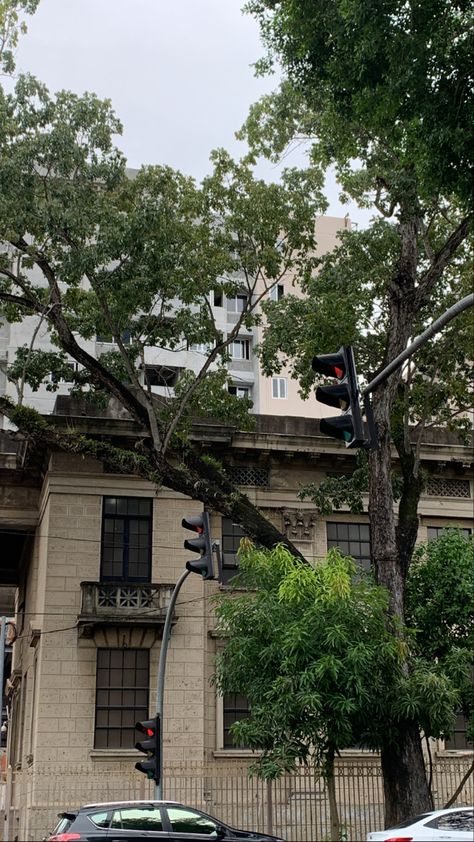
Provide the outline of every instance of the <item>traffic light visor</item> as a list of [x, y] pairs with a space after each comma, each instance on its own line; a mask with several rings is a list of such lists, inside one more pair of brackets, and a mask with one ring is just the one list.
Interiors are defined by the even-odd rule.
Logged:
[[347, 368], [345, 356], [342, 348], [338, 353], [315, 356], [312, 361], [312, 367], [314, 371], [329, 377], [333, 377], [340, 380], [346, 375]]
[[350, 408], [350, 396], [347, 384], [342, 384], [334, 386], [321, 386], [316, 389], [316, 400], [327, 405], [335, 407], [345, 411]]
[[196, 532], [200, 534], [204, 533], [205, 526], [203, 517], [201, 515], [189, 518], [182, 518], [182, 527]]
[[320, 420], [320, 432], [331, 437], [337, 438], [349, 443], [354, 439], [354, 429], [352, 417], [349, 415], [343, 415], [339, 416]]

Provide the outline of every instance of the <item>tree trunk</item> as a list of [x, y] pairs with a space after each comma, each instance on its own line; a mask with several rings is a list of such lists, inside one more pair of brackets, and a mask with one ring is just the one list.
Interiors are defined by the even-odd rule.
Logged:
[[340, 838], [340, 823], [337, 803], [334, 770], [334, 760], [335, 754], [334, 749], [329, 749], [327, 758], [325, 775], [328, 794], [330, 818], [330, 836], [331, 842], [339, 842]]
[[382, 750], [381, 755], [385, 802], [385, 827], [390, 827], [406, 818], [412, 817], [431, 809], [431, 802], [419, 730], [417, 723], [405, 721], [400, 723], [397, 745], [388, 746]]

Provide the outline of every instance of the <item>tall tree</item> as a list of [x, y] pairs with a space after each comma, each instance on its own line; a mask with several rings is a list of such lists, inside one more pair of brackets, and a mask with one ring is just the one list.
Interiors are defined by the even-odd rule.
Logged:
[[[0, 93], [0, 301], [5, 317], [12, 321], [25, 320], [30, 337], [5, 372], [16, 388], [16, 400], [0, 397], [0, 410], [28, 435], [45, 444], [94, 455], [119, 469], [130, 471], [198, 499], [240, 524], [264, 546], [285, 539], [248, 499], [234, 487], [213, 459], [203, 457], [187, 436], [193, 416], [208, 415], [244, 427], [250, 423], [249, 402], [227, 392], [229, 347], [242, 329], [257, 323], [260, 303], [287, 272], [299, 282], [313, 270], [314, 218], [324, 205], [319, 171], [287, 169], [278, 185], [255, 179], [249, 162], [236, 163], [222, 150], [213, 153], [214, 172], [200, 184], [166, 167], [149, 167], [128, 175], [123, 156], [112, 142], [121, 127], [108, 102], [89, 94], [79, 97], [65, 91], [52, 98], [44, 86], [31, 77], [20, 77], [13, 94]], [[44, 382], [54, 391], [70, 360], [78, 361], [74, 392], [99, 401], [113, 396], [145, 433], [140, 450], [123, 450], [59, 430], [28, 408], [25, 387], [35, 390]], [[202, 351], [198, 370], [184, 370], [169, 399], [157, 396], [146, 377], [146, 349], [152, 348], [157, 358], [199, 344]], [[242, 294], [242, 308], [231, 331], [223, 336], [212, 306], [213, 296]], [[96, 357], [96, 335], [114, 342], [113, 350]], [[52, 344], [37, 346], [38, 334], [48, 333]]]
[[411, 650], [391, 628], [387, 615], [388, 593], [368, 576], [355, 576], [355, 563], [333, 549], [314, 567], [299, 565], [282, 546], [269, 551], [243, 546], [239, 558], [241, 571], [235, 582], [237, 592], [215, 597], [218, 626], [226, 644], [217, 662], [216, 683], [221, 693], [243, 692], [250, 702], [250, 713], [232, 727], [237, 745], [246, 745], [259, 753], [252, 769], [262, 778], [274, 779], [304, 763], [325, 779], [328, 791], [331, 819], [331, 839], [340, 840], [341, 826], [337, 808], [337, 789], [334, 778], [334, 758], [340, 751], [358, 744], [375, 751], [390, 743], [401, 719], [415, 708], [429, 735], [437, 735], [449, 726], [457, 699], [456, 684], [435, 664], [414, 660], [408, 677], [403, 670], [404, 652]]
[[[336, 342], [355, 344], [368, 378], [401, 353], [422, 325], [466, 293], [472, 268], [473, 148], [474, 89], [472, 67], [472, 4], [442, 0], [423, 2], [336, 0], [331, 2], [254, 0], [246, 8], [259, 19], [268, 54], [259, 67], [263, 73], [278, 59], [285, 75], [280, 90], [253, 106], [243, 132], [255, 152], [278, 157], [292, 141], [305, 139], [313, 166], [335, 167], [344, 196], [374, 209], [379, 217], [368, 230], [347, 235], [339, 251], [322, 262], [320, 275], [309, 282], [307, 302], [285, 301], [267, 311], [275, 332], [267, 334], [266, 371], [272, 370], [271, 348], [300, 356], [293, 370], [307, 389], [311, 354], [332, 351]], [[370, 455], [368, 473], [373, 562], [379, 581], [389, 589], [391, 614], [403, 625], [405, 582], [418, 528], [417, 508], [423, 484], [419, 460], [420, 438], [426, 426], [438, 420], [451, 423], [473, 402], [466, 376], [472, 372], [466, 340], [472, 329], [472, 314], [455, 322], [441, 340], [418, 356], [405, 372], [396, 371], [375, 391], [373, 402], [379, 437], [379, 448]], [[399, 725], [396, 741], [382, 751], [387, 823], [391, 824], [431, 806], [417, 720], [409, 717]], [[395, 515], [391, 465], [391, 446], [396, 445], [400, 459], [398, 520]], [[291, 338], [286, 327], [290, 311], [300, 318]]]

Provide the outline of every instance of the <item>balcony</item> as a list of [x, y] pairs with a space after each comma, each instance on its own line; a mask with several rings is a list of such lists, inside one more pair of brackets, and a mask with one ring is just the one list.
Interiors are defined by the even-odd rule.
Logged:
[[82, 601], [81, 612], [78, 618], [79, 635], [90, 638], [97, 627], [112, 626], [138, 626], [152, 628], [161, 636], [174, 587], [173, 584], [104, 582], [81, 582]]

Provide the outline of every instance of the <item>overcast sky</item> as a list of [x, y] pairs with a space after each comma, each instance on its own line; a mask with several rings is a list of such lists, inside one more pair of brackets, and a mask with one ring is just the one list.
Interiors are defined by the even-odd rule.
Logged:
[[[17, 54], [17, 70], [33, 73], [53, 91], [65, 88], [76, 92], [91, 91], [110, 99], [125, 129], [118, 143], [132, 168], [144, 164], [167, 164], [199, 179], [209, 171], [209, 154], [211, 149], [224, 146], [237, 158], [245, 151], [244, 145], [235, 140], [234, 133], [244, 123], [250, 104], [277, 85], [277, 79], [256, 79], [252, 65], [262, 54], [257, 22], [240, 11], [245, 0], [40, 0], [38, 11], [28, 21], [28, 34], [22, 38]], [[337, 201], [337, 187], [332, 182], [328, 186], [329, 214], [344, 216], [349, 209]], [[350, 217], [363, 225], [367, 215], [350, 206]], [[265, 177], [270, 178], [278, 172], [269, 165], [265, 167]]]

